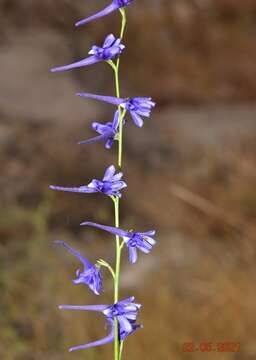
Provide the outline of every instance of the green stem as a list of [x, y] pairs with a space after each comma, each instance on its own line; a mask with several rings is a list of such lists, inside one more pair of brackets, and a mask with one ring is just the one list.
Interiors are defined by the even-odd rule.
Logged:
[[121, 341], [120, 347], [119, 360], [121, 360], [122, 354], [123, 349], [124, 341]]
[[[119, 289], [120, 269], [121, 255], [120, 240], [119, 236], [116, 236], [116, 266], [115, 270], [114, 291], [114, 303], [118, 302], [119, 298]], [[115, 332], [114, 353], [114, 358], [115, 360], [119, 360], [120, 345], [118, 327], [118, 323], [116, 319], [115, 320]], [[115, 198], [114, 202], [115, 214], [115, 226], [119, 228], [119, 198]]]
[[121, 169], [122, 163], [122, 153], [123, 137], [123, 124], [122, 117], [120, 117], [121, 120], [119, 122], [119, 133], [118, 148], [119, 148], [118, 151], [118, 165]]
[[120, 35], [120, 39], [123, 39], [124, 34], [126, 25], [126, 14], [124, 8], [121, 8], [120, 11], [122, 17], [122, 21]]
[[[115, 304], [119, 299], [119, 284], [120, 272], [121, 252], [120, 240], [119, 236], [116, 236], [116, 264], [115, 275], [114, 294], [114, 298]], [[115, 226], [118, 227], [119, 227], [119, 198], [116, 198], [114, 202], [115, 212]]]
[[[116, 235], [116, 263], [115, 268], [114, 291], [114, 303], [118, 302], [119, 298], [119, 290], [120, 272], [121, 258], [122, 244], [120, 244], [120, 237]], [[119, 116], [118, 149], [118, 165], [121, 169], [122, 163], [122, 148], [123, 126], [123, 120], [126, 110], [122, 111], [121, 107], [119, 106]], [[122, 347], [120, 343], [118, 327], [118, 323], [115, 318], [115, 330], [114, 353], [114, 360], [121, 360], [122, 350], [121, 352]], [[110, 64], [114, 70], [115, 82], [116, 97], [120, 98], [119, 68], [120, 64], [120, 58], [118, 58], [116, 64]], [[117, 197], [113, 199], [114, 203], [115, 217], [115, 226], [118, 227], [120, 226], [120, 212], [119, 205], [120, 199]], [[126, 15], [124, 9], [120, 9], [122, 19], [120, 35], [120, 39], [123, 39], [126, 23]]]
[[[121, 169], [122, 163], [122, 156], [123, 130], [123, 119], [124, 115], [120, 106], [118, 107], [119, 113], [119, 123], [118, 142], [118, 165]], [[120, 94], [119, 75], [119, 58], [116, 65], [113, 69], [114, 69], [115, 81], [116, 93], [116, 97], [120, 98]]]

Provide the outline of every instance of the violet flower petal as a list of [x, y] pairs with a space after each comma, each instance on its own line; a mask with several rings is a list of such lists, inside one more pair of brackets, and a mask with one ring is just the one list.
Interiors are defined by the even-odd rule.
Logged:
[[142, 232], [139, 234], [149, 236], [153, 236], [157, 233], [156, 232], [155, 230], [150, 230], [146, 232]]
[[88, 260], [75, 250], [64, 242], [65, 241], [59, 240], [54, 241], [55, 244], [62, 245], [64, 247], [70, 252], [74, 255], [82, 262], [85, 267], [91, 267], [92, 265]]
[[121, 305], [126, 305], [132, 303], [130, 302], [134, 302], [135, 298], [136, 297], [132, 296], [130, 297], [129, 297], [119, 301], [118, 303]]
[[68, 65], [57, 67], [51, 69], [51, 72], [60, 72], [75, 69], [73, 68], [78, 68], [86, 66], [92, 65], [101, 61], [103, 61], [102, 60], [94, 55], [82, 60]]
[[84, 284], [86, 285], [93, 291], [95, 295], [100, 295], [100, 294], [102, 290], [102, 278], [100, 270], [100, 268], [96, 266], [92, 265], [91, 267], [86, 270], [83, 271], [77, 270], [76, 275], [77, 275], [77, 279], [73, 280], [74, 285], [75, 284]]
[[113, 46], [113, 45], [115, 41], [119, 41], [120, 44], [120, 39], [118, 39], [116, 40], [115, 36], [113, 34], [109, 34], [105, 39], [103, 44], [103, 48], [107, 48]]
[[143, 127], [143, 125], [144, 123], [142, 118], [134, 111], [130, 111], [131, 116], [136, 126], [141, 127], [139, 128]]
[[117, 181], [113, 182], [113, 183], [111, 187], [113, 191], [114, 189], [114, 191], [117, 190], [117, 191], [123, 189], [127, 187], [127, 184], [123, 181]]
[[129, 262], [133, 264], [137, 262], [138, 255], [137, 252], [137, 248], [135, 247], [128, 247], [129, 255]]
[[118, 106], [125, 102], [125, 99], [121, 98], [119, 98], [111, 96], [106, 96], [94, 94], [82, 92], [76, 93], [77, 97], [78, 96], [92, 99], [106, 102], [111, 104], [114, 105]]
[[111, 325], [111, 331], [108, 336], [105, 337], [99, 340], [83, 345], [76, 346], [69, 349], [69, 352], [72, 352], [77, 350], [88, 349], [88, 348], [100, 346], [113, 342], [114, 340], [115, 335], [114, 334], [114, 325]]
[[119, 122], [119, 118], [120, 114], [119, 115], [119, 111], [118, 109], [115, 113], [113, 122], [112, 127], [113, 125], [113, 129], [117, 130]]
[[94, 311], [101, 312], [105, 310], [110, 306], [108, 305], [84, 305], [80, 306], [72, 305], [60, 305], [57, 307], [61, 310], [79, 310]]
[[124, 330], [126, 332], [131, 332], [132, 330], [132, 325], [129, 321], [125, 316], [118, 316], [117, 318], [120, 325]]
[[56, 186], [50, 185], [49, 188], [53, 190], [69, 192], [86, 193], [93, 193], [97, 191], [94, 188], [86, 186], [74, 187], [66, 187]]
[[91, 222], [84, 222], [79, 225], [84, 226], [90, 226], [103, 230], [107, 231], [115, 235], [122, 237], [128, 236], [129, 232], [123, 230], [119, 228], [103, 225]]
[[112, 124], [113, 123], [109, 122], [105, 124], [102, 124], [98, 122], [93, 122], [91, 125], [92, 129], [96, 131], [97, 132], [102, 135], [106, 133], [106, 131], [112, 132]]
[[143, 237], [144, 241], [150, 245], [151, 247], [155, 245], [156, 244], [156, 240], [148, 236], [144, 236], [143, 234]]
[[123, 173], [121, 172], [118, 173], [112, 177], [112, 181], [118, 181], [123, 177]]
[[116, 169], [115, 171], [115, 167], [116, 166], [112, 165], [108, 167], [105, 172], [103, 179], [103, 181], [111, 181], [113, 176], [114, 176]]
[[107, 149], [110, 149], [112, 146], [114, 142], [114, 139], [108, 139], [105, 145], [106, 150]]
[[101, 11], [89, 17], [84, 19], [77, 22], [76, 22], [75, 26], [78, 27], [94, 20], [108, 15], [109, 14], [118, 9], [118, 7], [114, 2]]
[[[108, 135], [109, 136], [106, 132], [105, 134], [101, 135], [85, 140], [79, 141], [78, 143], [79, 145], [92, 143], [97, 142], [99, 141], [108, 139]], [[111, 131], [108, 133], [111, 134]]]

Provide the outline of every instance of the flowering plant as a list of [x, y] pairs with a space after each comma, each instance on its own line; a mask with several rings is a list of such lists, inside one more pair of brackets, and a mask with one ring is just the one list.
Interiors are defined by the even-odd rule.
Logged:
[[[123, 300], [119, 300], [120, 267], [122, 251], [125, 244], [128, 250], [129, 260], [133, 265], [138, 259], [137, 249], [147, 254], [151, 251], [156, 242], [154, 238], [155, 230], [145, 232], [125, 231], [120, 228], [120, 207], [121, 191], [128, 186], [122, 179], [123, 175], [121, 171], [116, 173], [115, 165], [110, 165], [105, 172], [102, 180], [93, 179], [89, 184], [76, 187], [49, 186], [53, 190], [85, 194], [99, 192], [110, 197], [113, 202], [115, 215], [114, 226], [103, 225], [87, 221], [80, 225], [94, 227], [106, 231], [115, 236], [115, 268], [106, 261], [99, 258], [94, 265], [86, 258], [63, 241], [55, 241], [55, 243], [61, 245], [77, 258], [83, 264], [83, 269], [76, 272], [76, 277], [73, 281], [74, 284], [85, 284], [96, 295], [100, 295], [102, 291], [102, 282], [101, 267], [106, 267], [113, 278], [114, 298], [114, 303], [110, 305], [59, 305], [60, 309], [97, 311], [103, 314], [110, 328], [110, 332], [105, 338], [83, 345], [73, 347], [68, 351], [73, 351], [103, 345], [110, 342], [114, 342], [114, 360], [121, 360], [123, 347], [125, 339], [136, 331], [141, 325], [136, 324], [138, 313], [141, 305], [134, 302], [133, 296]], [[114, 73], [115, 83], [115, 96], [105, 96], [82, 92], [76, 94], [82, 97], [106, 102], [117, 107], [113, 117], [113, 121], [102, 124], [98, 122], [92, 122], [92, 128], [100, 135], [79, 142], [79, 144], [86, 144], [104, 140], [106, 149], [110, 149], [116, 140], [118, 144], [118, 156], [117, 167], [121, 170], [123, 150], [122, 141], [126, 113], [129, 112], [134, 124], [139, 127], [143, 126], [143, 117], [150, 117], [151, 109], [156, 105], [150, 97], [132, 97], [124, 98], [120, 96], [119, 72], [120, 62], [120, 57], [125, 47], [122, 43], [126, 24], [126, 15], [125, 8], [133, 2], [133, 0], [113, 0], [111, 4], [98, 13], [76, 23], [76, 27], [82, 25], [118, 10], [121, 15], [121, 30], [118, 39], [112, 33], [106, 37], [101, 48], [94, 45], [89, 52], [89, 57], [71, 64], [51, 69], [52, 72], [60, 72], [90, 65], [103, 61], [110, 65]]]

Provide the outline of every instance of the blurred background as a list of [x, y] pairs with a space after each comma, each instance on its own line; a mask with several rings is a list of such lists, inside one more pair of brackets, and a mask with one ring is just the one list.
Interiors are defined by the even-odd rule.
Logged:
[[[143, 305], [139, 321], [145, 328], [128, 339], [124, 352], [124, 359], [166, 360], [201, 359], [247, 360], [256, 358], [256, 253], [256, 195], [255, 191], [256, 109], [256, 2], [251, 0], [137, 0], [127, 9], [128, 27], [125, 40], [127, 47], [121, 58], [121, 90], [123, 96], [152, 96], [158, 105], [142, 130], [128, 120], [124, 142], [124, 172], [128, 187], [124, 194], [121, 208], [123, 228], [145, 231], [154, 228], [158, 230], [158, 243], [151, 255], [140, 254], [139, 261], [135, 266], [128, 265], [125, 254], [122, 269], [122, 297], [134, 294]], [[66, 351], [71, 346], [93, 341], [106, 335], [104, 319], [96, 314], [58, 311], [57, 304], [87, 304], [112, 302], [111, 279], [104, 273], [104, 295], [98, 299], [84, 285], [74, 286], [71, 281], [80, 263], [63, 249], [53, 246], [53, 239], [63, 239], [92, 261], [101, 258], [113, 262], [112, 237], [94, 229], [78, 227], [80, 222], [85, 220], [113, 224], [112, 202], [101, 195], [82, 196], [77, 194], [50, 192], [47, 185], [77, 186], [101, 177], [106, 166], [116, 161], [116, 147], [107, 152], [102, 144], [78, 146], [76, 142], [94, 135], [89, 123], [94, 120], [103, 122], [112, 120], [113, 107], [74, 96], [77, 91], [114, 95], [113, 73], [105, 63], [60, 74], [51, 74], [48, 68], [82, 59], [93, 44], [100, 45], [106, 34], [119, 32], [120, 18], [116, 13], [78, 29], [73, 26], [74, 22], [103, 8], [111, 0], [0, 0], [1, 30], [0, 66], [1, 70], [0, 123], [1, 168], [0, 267], [0, 359], [7, 360], [111, 359], [112, 345], [71, 354]], [[202, 342], [240, 342], [240, 352], [184, 352], [184, 343], [195, 341], [196, 346]]]

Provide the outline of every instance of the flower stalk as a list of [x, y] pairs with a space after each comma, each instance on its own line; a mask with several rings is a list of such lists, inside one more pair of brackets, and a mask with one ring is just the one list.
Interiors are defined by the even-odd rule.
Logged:
[[[116, 237], [116, 262], [115, 269], [114, 290], [114, 303], [117, 303], [119, 299], [119, 289], [120, 275], [121, 255], [120, 238], [117, 234]], [[120, 357], [120, 345], [118, 328], [118, 324], [116, 318], [115, 320], [115, 330], [114, 335], [115, 333], [114, 348], [114, 360], [121, 360]], [[115, 220], [115, 226], [119, 228], [119, 219], [120, 215], [119, 210], [119, 199], [115, 198], [114, 202]]]
[[[120, 239], [118, 235], [116, 235], [116, 265], [115, 269], [114, 292], [114, 303], [117, 303], [119, 299], [119, 289], [120, 275], [121, 257], [122, 247], [121, 249]], [[121, 169], [122, 165], [122, 155], [123, 123], [123, 119], [125, 115], [125, 110], [121, 111], [121, 106], [118, 107], [119, 113], [119, 118], [118, 125], [119, 123], [118, 142], [118, 165]], [[114, 360], [121, 360], [122, 352], [120, 347], [120, 343], [118, 327], [118, 323], [115, 318], [115, 329], [114, 333], [115, 337], [114, 344]], [[116, 96], [118, 98], [120, 98], [120, 88], [119, 75], [120, 61], [120, 57], [118, 57], [115, 67], [113, 67], [115, 80]], [[120, 200], [116, 197], [114, 201], [115, 222], [115, 226], [118, 227], [120, 226], [120, 208], [119, 204]], [[123, 38], [126, 25], [126, 14], [124, 9], [120, 9], [122, 19], [121, 23], [120, 40], [124, 39]], [[123, 342], [122, 347], [123, 349]]]
[[89, 52], [90, 56], [71, 64], [53, 68], [51, 72], [60, 72], [88, 66], [103, 61], [110, 65], [114, 73], [115, 96], [98, 95], [81, 91], [77, 95], [84, 98], [105, 102], [115, 106], [116, 108], [112, 121], [102, 123], [94, 121], [91, 125], [93, 129], [98, 135], [82, 141], [78, 144], [89, 144], [100, 141], [104, 141], [106, 149], [110, 149], [117, 140], [117, 164], [108, 166], [101, 180], [94, 179], [86, 185], [67, 187], [51, 185], [50, 190], [61, 191], [85, 194], [100, 193], [111, 198], [114, 208], [114, 226], [103, 225], [88, 221], [86, 221], [79, 225], [94, 227], [108, 232], [115, 236], [115, 265], [111, 266], [107, 261], [100, 259], [94, 264], [65, 242], [60, 240], [55, 243], [61, 245], [80, 261], [84, 268], [76, 270], [76, 277], [72, 283], [85, 285], [96, 295], [100, 295], [103, 289], [101, 268], [107, 268], [113, 279], [113, 305], [61, 305], [59, 309], [76, 310], [97, 311], [103, 314], [110, 328], [109, 334], [102, 339], [85, 344], [71, 347], [69, 351], [81, 350], [110, 343], [114, 343], [114, 360], [121, 360], [124, 346], [124, 340], [143, 326], [136, 324], [138, 313], [141, 305], [134, 302], [134, 296], [120, 300], [120, 281], [121, 257], [124, 244], [127, 248], [131, 265], [137, 262], [139, 250], [145, 254], [149, 254], [156, 242], [154, 238], [155, 231], [137, 232], [130, 230], [121, 230], [120, 225], [120, 203], [123, 191], [127, 186], [126, 182], [122, 180], [123, 175], [121, 171], [123, 154], [123, 129], [127, 112], [136, 126], [140, 128], [144, 125], [144, 117], [149, 118], [151, 111], [155, 104], [150, 97], [141, 97], [121, 98], [120, 91], [120, 56], [125, 48], [122, 42], [126, 27], [126, 15], [125, 8], [135, 0], [112, 0], [111, 4], [101, 11], [76, 23], [77, 27], [119, 10], [121, 17], [121, 26], [119, 39], [110, 33], [105, 39], [102, 46], [93, 46]]

